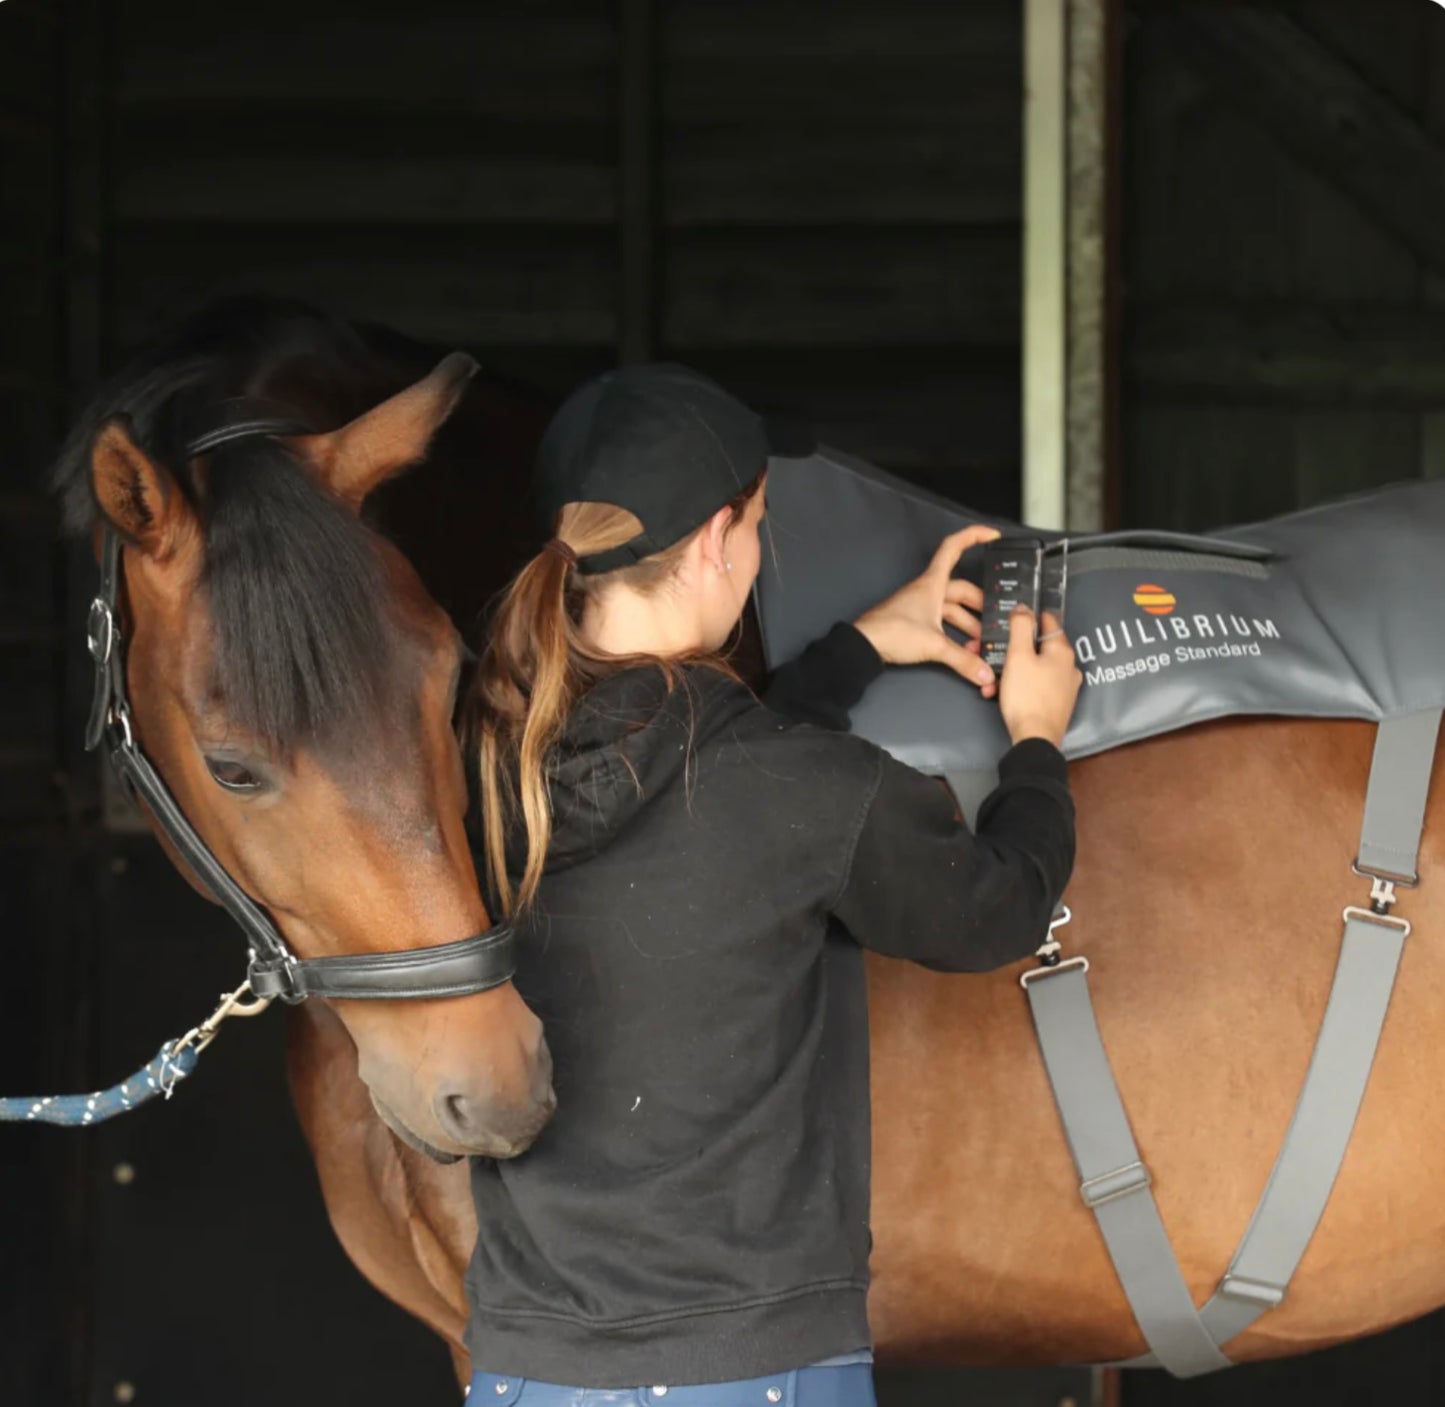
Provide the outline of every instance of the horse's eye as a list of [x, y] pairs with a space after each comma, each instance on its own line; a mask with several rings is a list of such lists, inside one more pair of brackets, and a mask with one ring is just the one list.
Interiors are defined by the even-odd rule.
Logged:
[[259, 790], [262, 785], [261, 780], [250, 770], [241, 763], [233, 760], [207, 757], [206, 764], [213, 778], [221, 787], [234, 792], [253, 792]]

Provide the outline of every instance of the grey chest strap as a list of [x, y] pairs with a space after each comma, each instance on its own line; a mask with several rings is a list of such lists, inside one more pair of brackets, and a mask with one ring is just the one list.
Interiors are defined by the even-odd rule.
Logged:
[[1413, 886], [1441, 710], [1382, 721], [1377, 734], [1356, 872], [1371, 880], [1370, 906], [1346, 908], [1342, 946], [1320, 1034], [1294, 1114], [1269, 1180], [1228, 1271], [1210, 1301], [1196, 1310], [1165, 1231], [1106, 1056], [1090, 1000], [1085, 959], [1068, 960], [1035, 969], [1023, 978], [1049, 1079], [1079, 1175], [1084, 1201], [1093, 1209], [1120, 1282], [1152, 1352], [1123, 1366], [1162, 1366], [1182, 1378], [1230, 1365], [1220, 1347], [1281, 1301], [1323, 1213], [1350, 1139], [1378, 1044], [1409, 924], [1391, 913], [1396, 886]]

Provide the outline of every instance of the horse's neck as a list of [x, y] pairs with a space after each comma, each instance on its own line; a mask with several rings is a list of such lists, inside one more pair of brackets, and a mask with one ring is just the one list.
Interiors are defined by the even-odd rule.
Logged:
[[466, 1357], [462, 1343], [468, 1312], [461, 1278], [477, 1234], [466, 1163], [436, 1164], [403, 1145], [380, 1119], [356, 1070], [356, 1049], [341, 1022], [323, 1003], [309, 1002], [287, 1009], [287, 1064], [292, 1096], [315, 1162], [323, 1196], [332, 1225], [348, 1256], [377, 1288], [445, 1339], [464, 1382]]

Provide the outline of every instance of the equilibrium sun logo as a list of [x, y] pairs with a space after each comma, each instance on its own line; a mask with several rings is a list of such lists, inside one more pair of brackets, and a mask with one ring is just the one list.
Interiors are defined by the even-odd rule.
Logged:
[[1177, 603], [1176, 596], [1166, 588], [1158, 585], [1145, 583], [1137, 586], [1133, 595], [1134, 604], [1150, 615], [1155, 616], [1169, 615], [1175, 610]]

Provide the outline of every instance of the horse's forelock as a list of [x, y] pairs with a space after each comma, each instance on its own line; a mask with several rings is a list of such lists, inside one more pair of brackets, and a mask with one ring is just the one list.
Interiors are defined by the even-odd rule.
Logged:
[[325, 750], [362, 744], [394, 713], [407, 682], [397, 665], [398, 633], [392, 622], [388, 584], [375, 539], [355, 515], [315, 484], [286, 451], [272, 441], [257, 439], [222, 447], [209, 457], [200, 511], [207, 546], [202, 581], [214, 637], [213, 676], [225, 716], [238, 728], [285, 753], [301, 747]]
[[389, 624], [389, 593], [374, 539], [355, 516], [313, 483], [281, 446], [262, 438], [237, 441], [207, 455], [205, 482], [197, 482], [184, 448], [196, 435], [223, 423], [237, 401], [260, 393], [280, 412], [290, 407], [302, 418], [319, 415], [318, 430], [347, 420], [379, 394], [374, 385], [388, 373], [350, 325], [298, 303], [244, 295], [218, 303], [195, 316], [100, 387], [66, 439], [48, 476], [69, 533], [88, 537], [99, 519], [91, 484], [91, 447], [102, 424], [118, 414], [127, 417], [137, 442], [170, 472], [199, 515], [206, 537], [203, 579], [214, 636], [214, 674], [226, 714], [237, 726], [285, 753], [302, 746], [334, 749], [373, 732], [397, 707], [396, 634]]

